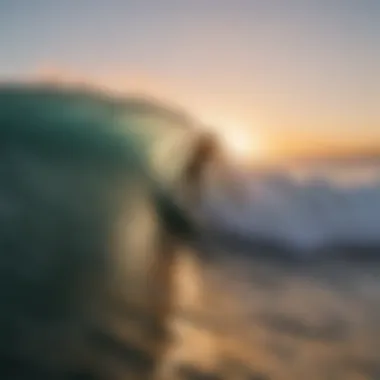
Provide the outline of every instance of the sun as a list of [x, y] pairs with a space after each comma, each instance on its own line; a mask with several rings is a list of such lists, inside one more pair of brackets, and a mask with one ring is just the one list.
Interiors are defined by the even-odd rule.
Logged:
[[245, 130], [241, 128], [236, 128], [234, 129], [230, 128], [222, 133], [223, 144], [225, 148], [228, 155], [233, 159], [239, 161], [245, 162], [263, 160], [266, 156], [267, 150], [264, 142], [262, 138], [256, 134]]
[[229, 117], [220, 112], [215, 115], [211, 114], [204, 114], [201, 118], [202, 124], [206, 126], [219, 137], [222, 149], [228, 159], [239, 164], [248, 165], [256, 163], [262, 163], [271, 159], [272, 153], [272, 146], [269, 146], [267, 136], [262, 133], [258, 128], [254, 128], [249, 125], [252, 123], [247, 123], [240, 119]]

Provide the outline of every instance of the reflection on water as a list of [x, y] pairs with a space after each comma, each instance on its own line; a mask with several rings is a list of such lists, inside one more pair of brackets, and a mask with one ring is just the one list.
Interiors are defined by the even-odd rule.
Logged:
[[[272, 261], [245, 259], [237, 252], [230, 251], [219, 255], [210, 267], [196, 268], [192, 262], [192, 269], [178, 268], [178, 287], [201, 287], [191, 304], [178, 309], [173, 324], [175, 339], [170, 356], [173, 368], [180, 366], [195, 367], [202, 373], [217, 376], [204, 378], [236, 379], [309, 380], [333, 379], [337, 380], [356, 379], [376, 379], [380, 369], [380, 307], [378, 301], [380, 294], [379, 269], [373, 266], [353, 265], [347, 261], [298, 266], [284, 265]], [[182, 276], [180, 271], [193, 270], [193, 275]], [[189, 281], [198, 283], [190, 285]]]

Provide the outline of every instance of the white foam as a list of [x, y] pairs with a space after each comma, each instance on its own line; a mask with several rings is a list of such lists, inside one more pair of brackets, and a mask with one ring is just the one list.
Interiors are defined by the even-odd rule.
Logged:
[[350, 174], [350, 168], [346, 168], [346, 174], [343, 169], [339, 172], [330, 171], [329, 175], [312, 175], [299, 177], [288, 171], [281, 171], [242, 178], [240, 185], [244, 198], [244, 202], [235, 202], [225, 198], [213, 198], [208, 207], [214, 222], [226, 228], [233, 229], [249, 237], [259, 237], [280, 240], [298, 250], [307, 249], [316, 249], [335, 244], [361, 244], [380, 245], [380, 170], [373, 169], [370, 176], [367, 168], [362, 171], [358, 170], [358, 176], [356, 180]]

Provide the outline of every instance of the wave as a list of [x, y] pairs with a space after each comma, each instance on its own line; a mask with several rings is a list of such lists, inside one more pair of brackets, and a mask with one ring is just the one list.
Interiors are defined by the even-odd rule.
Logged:
[[280, 170], [242, 176], [237, 179], [241, 198], [236, 202], [226, 199], [227, 197], [212, 197], [207, 207], [214, 225], [227, 231], [234, 232], [249, 239], [272, 241], [294, 250], [305, 252], [336, 246], [373, 246], [380, 247], [380, 167], [363, 167], [354, 171], [351, 166], [332, 170], [327, 166], [324, 171], [306, 170]]

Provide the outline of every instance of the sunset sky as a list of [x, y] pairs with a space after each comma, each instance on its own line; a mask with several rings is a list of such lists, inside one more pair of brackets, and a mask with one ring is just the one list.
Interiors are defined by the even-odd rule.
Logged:
[[0, 4], [0, 79], [57, 77], [72, 79], [84, 79], [121, 90], [148, 93], [180, 104], [204, 121], [212, 124], [226, 136], [235, 136], [238, 132], [242, 144], [249, 141], [256, 153], [265, 154], [295, 152], [330, 152], [339, 148], [366, 149], [380, 147], [380, 0], [126, 0], [2, 0]]

